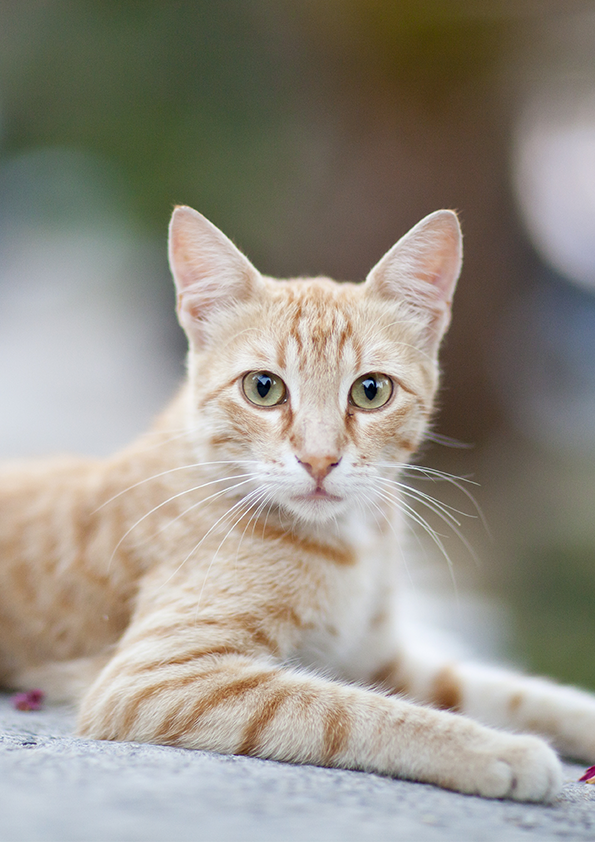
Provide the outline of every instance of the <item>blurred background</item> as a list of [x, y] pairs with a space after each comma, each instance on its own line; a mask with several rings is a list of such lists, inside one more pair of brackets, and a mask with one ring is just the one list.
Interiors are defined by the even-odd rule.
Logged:
[[[470, 489], [486, 515], [492, 538], [477, 517], [461, 517], [461, 529], [480, 559], [477, 563], [457, 536], [440, 522], [459, 598], [442, 557], [427, 566], [426, 578], [453, 595], [444, 617], [474, 639], [487, 638], [517, 663], [595, 688], [595, 656], [588, 645], [595, 627], [595, 4], [570, 0], [293, 0], [162, 1], [4, 0], [0, 2], [0, 456], [10, 458], [70, 450], [102, 456], [141, 431], [175, 389], [183, 374], [184, 340], [175, 320], [173, 291], [166, 264], [166, 226], [174, 203], [194, 205], [234, 240], [263, 272], [283, 276], [314, 272], [357, 281], [420, 217], [442, 206], [459, 210], [466, 239], [466, 260], [444, 356], [444, 384], [435, 438], [420, 457], [423, 464], [474, 479]], [[444, 483], [429, 488], [439, 498], [473, 515], [474, 507], [459, 490]], [[446, 447], [441, 435], [467, 446]]]

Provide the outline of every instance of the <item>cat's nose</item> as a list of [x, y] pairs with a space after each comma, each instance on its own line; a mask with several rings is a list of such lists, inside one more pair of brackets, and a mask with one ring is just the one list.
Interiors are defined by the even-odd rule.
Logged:
[[297, 460], [314, 479], [319, 485], [324, 478], [328, 475], [333, 468], [337, 467], [342, 459], [336, 455], [326, 455], [322, 456], [312, 455], [306, 455], [302, 458], [296, 457]]

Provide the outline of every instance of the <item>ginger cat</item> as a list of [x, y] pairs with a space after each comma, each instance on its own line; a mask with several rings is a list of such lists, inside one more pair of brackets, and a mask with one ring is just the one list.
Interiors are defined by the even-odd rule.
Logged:
[[406, 504], [400, 496], [399, 477], [424, 437], [438, 383], [437, 349], [450, 320], [450, 306], [461, 263], [461, 236], [455, 213], [440, 210], [421, 221], [382, 258], [363, 284], [338, 284], [325, 278], [277, 281], [262, 276], [221, 232], [191, 208], [178, 207], [170, 226], [170, 262], [177, 289], [179, 319], [189, 339], [188, 380], [179, 394], [149, 433], [108, 461], [74, 458], [6, 465], [0, 474], [0, 679], [6, 688], [40, 687], [63, 698], [80, 698], [79, 733], [89, 738], [142, 741], [377, 772], [489, 797], [536, 801], [554, 799], [562, 779], [556, 753], [540, 737], [515, 735], [485, 725], [541, 733], [562, 753], [595, 763], [595, 697], [577, 690], [483, 666], [449, 662], [400, 638], [393, 605]]

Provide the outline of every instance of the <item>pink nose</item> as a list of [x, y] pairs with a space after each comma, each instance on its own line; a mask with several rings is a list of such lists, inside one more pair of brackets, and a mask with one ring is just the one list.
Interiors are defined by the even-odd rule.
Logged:
[[313, 455], [308, 455], [301, 459], [296, 457], [298, 461], [315, 480], [319, 485], [325, 477], [329, 474], [331, 470], [337, 466], [342, 459], [334, 455], [319, 456]]

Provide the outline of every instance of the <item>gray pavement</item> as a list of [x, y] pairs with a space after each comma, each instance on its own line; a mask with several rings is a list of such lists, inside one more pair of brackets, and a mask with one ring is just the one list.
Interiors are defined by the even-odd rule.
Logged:
[[66, 708], [50, 707], [38, 713], [13, 710], [9, 697], [0, 695], [0, 842], [35, 840], [42, 842], [112, 842], [174, 840], [265, 842], [272, 840], [316, 840], [346, 842], [365, 840], [408, 840], [423, 842], [484, 842], [532, 840], [595, 840], [595, 786], [575, 783], [585, 767], [566, 765], [567, 782], [559, 802], [548, 806], [489, 801], [448, 792], [429, 786], [356, 772], [294, 766], [242, 757], [225, 757], [209, 753], [149, 745], [95, 742], [73, 737], [73, 714]]

